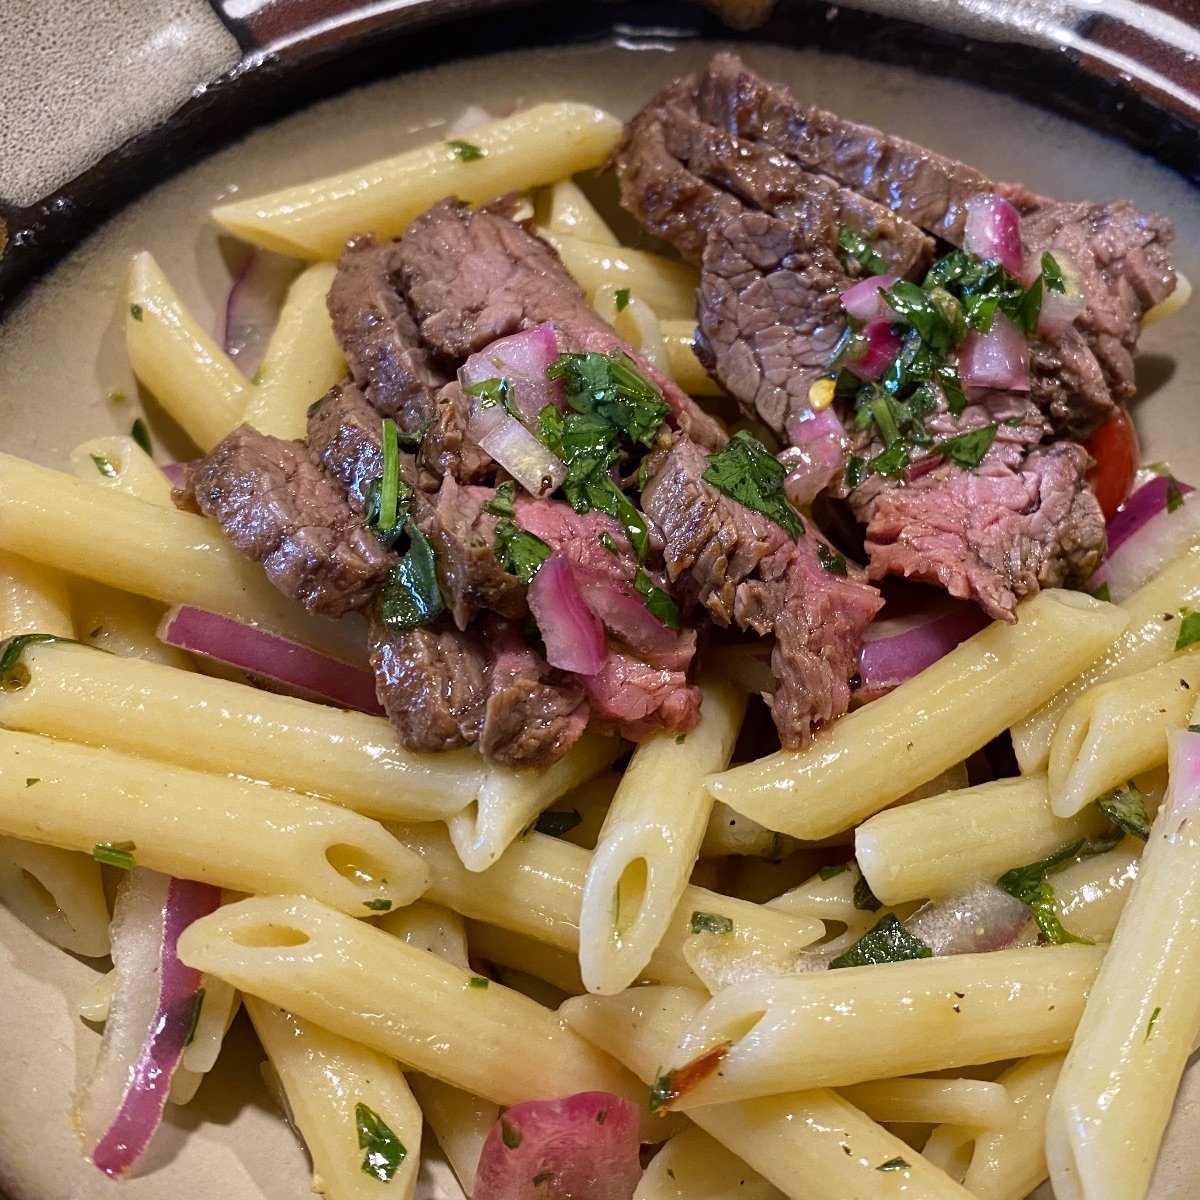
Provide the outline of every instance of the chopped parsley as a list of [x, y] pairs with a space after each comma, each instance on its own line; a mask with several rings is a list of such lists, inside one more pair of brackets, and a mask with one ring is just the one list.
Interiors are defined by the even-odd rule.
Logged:
[[716, 934], [727, 934], [732, 932], [734, 928], [733, 920], [724, 915], [701, 911], [694, 911], [691, 915], [690, 927], [693, 934], [704, 932]]
[[603, 529], [598, 536], [599, 543], [614, 557], [620, 557], [620, 551], [615, 541], [610, 533]]
[[520, 1146], [523, 1140], [523, 1133], [511, 1124], [505, 1117], [501, 1116], [500, 1121], [501, 1134], [503, 1145], [510, 1150], [515, 1150]]
[[1111, 593], [1109, 585], [1106, 581], [1090, 592], [1092, 597], [1098, 600], [1106, 602], [1111, 602]]
[[569, 811], [545, 811], [540, 814], [534, 823], [533, 827], [537, 832], [554, 837], [560, 837], [580, 825], [583, 817], [577, 808]]
[[90, 454], [89, 456], [100, 474], [108, 478], [116, 478], [118, 473], [111, 461], [104, 457], [96, 454]]
[[486, 152], [478, 146], [462, 139], [451, 139], [446, 144], [459, 159], [464, 162], [476, 161], [486, 156]]
[[818, 876], [822, 881], [827, 881], [850, 870], [852, 864], [848, 863], [829, 865], [824, 867], [819, 871]]
[[998, 431], [998, 424], [993, 424], [953, 436], [933, 444], [930, 451], [948, 458], [968, 470], [977, 466], [994, 441]]
[[480, 408], [486, 409], [501, 407], [510, 415], [520, 420], [520, 413], [516, 411], [511, 382], [506, 378], [492, 377], [464, 387], [464, 393], [480, 398]]
[[382, 452], [383, 456], [382, 471], [378, 493], [376, 520], [379, 531], [385, 535], [394, 530], [397, 524], [400, 492], [399, 459], [396, 424], [394, 420], [386, 418], [382, 421]]
[[894, 914], [888, 913], [847, 951], [830, 962], [830, 969], [870, 965], [933, 957], [933, 951], [928, 944], [908, 931]]
[[1185, 607], [1179, 610], [1179, 614], [1181, 621], [1174, 648], [1177, 651], [1184, 649], [1200, 640], [1200, 613]]
[[882, 908], [882, 902], [874, 895], [866, 878], [860, 871], [853, 890], [853, 903], [855, 908], [861, 911], [877, 912]]
[[260, 364], [256, 369], [253, 374], [250, 381], [252, 385], [257, 386], [261, 385], [266, 377], [266, 365]]
[[528, 586], [539, 569], [552, 552], [551, 547], [535, 535], [519, 528], [511, 519], [505, 517], [498, 520], [494, 552], [497, 559], [505, 571], [516, 576], [523, 585]]
[[681, 627], [681, 612], [678, 603], [664, 590], [655, 585], [648, 574], [640, 567], [635, 574], [633, 584], [635, 591], [644, 599], [647, 610], [671, 630], [678, 631]]
[[622, 312], [628, 306], [630, 299], [630, 288], [620, 288], [615, 290], [614, 297], [615, 308], [618, 313]]
[[392, 900], [384, 898], [375, 898], [363, 902], [363, 906], [371, 911], [384, 912], [390, 911], [392, 907]]
[[99, 862], [127, 870], [132, 870], [135, 865], [134, 854], [137, 846], [131, 840], [114, 843], [99, 843], [93, 846], [92, 856]]
[[873, 250], [865, 237], [845, 225], [839, 226], [837, 242], [841, 261], [849, 274], [855, 264], [865, 275], [879, 275], [889, 273], [889, 264]]
[[1097, 806], [1118, 829], [1143, 841], [1148, 841], [1151, 823], [1143, 795], [1132, 781], [1128, 781], [1124, 787], [1115, 788], [1095, 800]]
[[60, 642], [73, 640], [47, 634], [30, 633], [17, 635], [8, 639], [0, 644], [0, 691], [15, 691], [25, 687], [29, 680], [29, 673], [22, 660], [26, 648], [31, 645]]
[[1044, 252], [1041, 258], [1041, 276], [1044, 287], [1048, 290], [1057, 292], [1065, 295], [1067, 289], [1061, 269], [1054, 257], [1048, 252]]
[[515, 513], [515, 484], [511, 481], [506, 481], [497, 485], [493, 499], [484, 502], [481, 506], [483, 510], [495, 516], [511, 518]]
[[200, 1019], [206, 992], [203, 987], [197, 990], [194, 998], [188, 1034], [184, 1046], [189, 1046], [193, 1043]]
[[1161, 1007], [1155, 1007], [1149, 1018], [1144, 1038], [1144, 1042], [1149, 1040], [1162, 1010]]
[[143, 419], [139, 417], [132, 422], [130, 433], [132, 438], [146, 454], [150, 455], [152, 451], [152, 446], [147, 425]]
[[386, 1183], [392, 1179], [407, 1155], [406, 1149], [397, 1136], [378, 1114], [365, 1104], [360, 1102], [355, 1105], [355, 1118], [358, 1147], [365, 1151], [361, 1167], [362, 1172]]
[[25, 784], [26, 788], [32, 787], [40, 782], [40, 777], [26, 777]]
[[752, 510], [772, 520], [795, 540], [804, 534], [804, 523], [788, 501], [784, 490], [785, 468], [767, 450], [765, 446], [744, 429], [734, 435], [723, 450], [708, 456], [708, 465], [702, 476], [704, 480]]
[[139, 322], [143, 320], [143, 309], [141, 305], [133, 302], [130, 307], [130, 313], [133, 319]]
[[886, 1172], [906, 1170], [910, 1169], [910, 1164], [902, 1157], [898, 1156], [879, 1165], [875, 1170]]
[[1077, 943], [1092, 944], [1086, 939], [1076, 937], [1063, 927], [1055, 909], [1053, 888], [1044, 876], [1068, 862], [1084, 849], [1084, 841], [1080, 839], [1060, 849], [1043, 860], [1012, 869], [1000, 877], [996, 882], [1000, 887], [1030, 907], [1042, 936], [1052, 944]]
[[1177, 511], [1184, 505], [1184, 497], [1177, 479], [1173, 475], [1167, 474], [1166, 509], [1168, 515]]
[[685, 744], [687, 737], [686, 733], [680, 733], [675, 739], [675, 744], [680, 745]]
[[468, 982], [468, 987], [477, 990], [487, 990], [490, 981], [486, 977], [480, 976], [472, 976]]
[[847, 576], [847, 564], [846, 559], [823, 542], [818, 540], [816, 546], [816, 550], [819, 563], [824, 570], [834, 575]]
[[384, 624], [393, 630], [403, 632], [429, 624], [446, 608], [438, 585], [435, 558], [431, 544], [422, 532], [409, 522], [407, 524], [410, 540], [409, 548], [396, 565], [392, 567], [384, 583], [381, 594], [381, 614]]

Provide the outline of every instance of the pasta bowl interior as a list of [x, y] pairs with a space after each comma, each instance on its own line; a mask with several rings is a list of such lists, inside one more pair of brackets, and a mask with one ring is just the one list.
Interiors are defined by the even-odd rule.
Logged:
[[[0, 326], [0, 434], [4, 452], [63, 472], [93, 465], [102, 476], [106, 453], [94, 445], [79, 455], [80, 443], [128, 435], [138, 425], [160, 464], [194, 458], [197, 430], [184, 430], [151, 395], [144, 372], [140, 387], [129, 363], [130, 263], [147, 252], [183, 308], [219, 341], [230, 307], [240, 308], [248, 324], [258, 315], [235, 283], [248, 270], [245, 246], [212, 219], [212, 209], [342, 172], [425, 145], [457, 150], [458, 165], [480, 150], [473, 140], [488, 121], [563, 101], [629, 119], [657, 91], [682, 74], [701, 70], [723, 43], [672, 34], [670, 26], [622, 25], [613, 37], [449, 61], [353, 89], [250, 133], [241, 141], [198, 161], [125, 208], [22, 295]], [[803, 101], [896, 133], [985, 172], [990, 178], [1020, 182], [1033, 192], [1064, 200], [1129, 197], [1142, 212], [1164, 213], [1175, 227], [1172, 257], [1179, 274], [1200, 280], [1200, 194], [1181, 175], [1115, 139], [998, 92], [909, 66], [850, 57], [797, 43], [738, 40], [743, 61], [766, 78], [786, 84]], [[0, 1105], [0, 1191], [8, 1200], [83, 1200], [114, 1194], [114, 1184], [84, 1159], [72, 1123], [77, 1088], [89, 1073], [99, 1045], [99, 1022], [80, 1019], [80, 1001], [101, 979], [104, 960], [66, 953], [34, 932], [0, 904], [0, 976], [5, 980], [5, 1003], [0, 1007], [0, 1048], [6, 1066], [7, 1099]], [[288, 1200], [310, 1194], [311, 1164], [285, 1123], [276, 1098], [279, 1080], [259, 1069], [264, 1057], [248, 1019], [235, 1020], [216, 1063], [186, 1106], [168, 1105], [166, 1118], [131, 1176], [119, 1185], [132, 1200], [221, 1196], [224, 1200]], [[311, 899], [257, 917], [250, 909], [240, 946], [316, 962], [332, 960], [366, 928], [363, 956], [382, 963], [392, 962], [367, 924], [339, 915], [365, 903], [369, 908], [374, 892], [350, 890], [417, 867], [393, 854], [389, 843], [369, 841], [365, 829], [350, 827], [316, 847], [300, 844], [294, 853], [313, 852], [308, 895], [329, 907], [316, 913]], [[1179, 481], [1200, 481], [1200, 427], [1191, 414], [1200, 391], [1200, 317], [1195, 306], [1146, 326], [1138, 345], [1137, 396], [1130, 404], [1144, 463], [1166, 463]], [[511, 1010], [499, 1007], [503, 981], [519, 983], [552, 1004], [563, 996], [553, 986], [539, 990], [528, 974], [499, 972], [491, 983], [473, 970], [489, 958], [506, 963], [503, 932], [486, 925], [473, 946], [467, 996], [490, 991], [497, 1006], [490, 1032], [514, 1076], [558, 1069], [554, 1022], [514, 1002]], [[622, 254], [636, 264], [646, 247], [663, 248], [642, 238], [632, 256], [617, 246], [618, 238], [639, 240], [630, 218], [618, 209], [613, 185], [588, 173], [580, 182], [596, 207], [560, 220], [606, 219], [613, 246], [594, 246], [595, 225], [575, 247], [591, 246], [579, 271], [593, 271], [599, 283], [583, 284], [589, 295], [620, 290]], [[1154, 1200], [1191, 1196], [1200, 1165], [1194, 1144], [1200, 1120], [1200, 1072], [1186, 1073], [1149, 1193]], [[114, 610], [111, 593], [86, 588], [73, 600], [76, 637], [119, 654], [137, 653], [124, 638], [125, 611]], [[287, 891], [288, 855], [265, 844], [226, 846], [215, 836], [195, 837], [214, 856], [246, 859], [244, 886], [223, 885], [240, 892]], [[805, 879], [796, 864], [819, 859], [761, 857], [740, 876], [751, 901], [764, 901]], [[457, 1200], [462, 1190], [428, 1129], [422, 1145], [416, 1200]], [[726, 715], [728, 727], [692, 742], [698, 762], [709, 752], [728, 763], [744, 698], [726, 703], [718, 698], [727, 680], [704, 680], [706, 703]], [[1097, 618], [1089, 601], [1080, 601], [1080, 622], [1049, 626], [1066, 653], [1082, 653], [1073, 676], [1115, 635], [1085, 623]], [[193, 786], [194, 760], [180, 745], [178, 764], [164, 763], [145, 772], [144, 786], [178, 794]], [[73, 788], [89, 803], [103, 804], [103, 789], [87, 768], [63, 760], [63, 786]], [[924, 1194], [893, 1189], [893, 1177], [913, 1170], [900, 1154], [877, 1164], [879, 1190], [861, 1193], [866, 1198]], [[294, 772], [281, 787], [321, 794], [326, 784], [305, 785], [303, 745], [288, 743], [278, 756]], [[535, 160], [563, 154], [567, 135], [548, 126], [517, 152]], [[576, 1024], [584, 1037], [603, 1036], [605, 1022], [619, 1025], [620, 1008], [581, 1010]], [[152, 574], [163, 547], [147, 541], [126, 551], [128, 562], [119, 569]], [[11, 755], [5, 769], [26, 779], [31, 820], [38, 822], [38, 786], [33, 771], [21, 772], [21, 742], [2, 751]], [[705, 1185], [648, 1178], [643, 1196], [703, 1196]], [[408, 819], [432, 823], [463, 809], [428, 785], [427, 809]], [[851, 855], [850, 835], [814, 830], [808, 837], [827, 846], [826, 862], [839, 863]], [[231, 807], [255, 805], [254, 787], [243, 780], [228, 781], [229, 790], [203, 802]], [[1073, 955], [1070, 971], [1094, 974], [1100, 951], [1082, 947], [1056, 947]], [[399, 958], [369, 982], [382, 998], [396, 975], [420, 969]], [[254, 1016], [261, 1038], [287, 1040], [290, 1031], [273, 1020], [268, 1005]], [[561, 167], [519, 166], [542, 186], [573, 170], [568, 154]], [[701, 868], [693, 882], [723, 893], [734, 875]], [[859, 1080], [847, 1085], [846, 1096], [866, 1109], [880, 1100]], [[111, 529], [99, 526], [71, 533], [83, 541], [120, 541]], [[246, 397], [270, 377], [242, 380], [232, 405], [245, 412]], [[474, 827], [458, 844], [460, 856], [485, 843], [485, 833]], [[714, 913], [692, 911], [690, 933], [702, 939]], [[764, 909], [763, 940], [781, 936], [772, 924], [786, 910]], [[159, 276], [150, 274], [144, 256], [134, 269], [147, 291], [154, 292]], [[388, 1196], [388, 1186], [362, 1172], [365, 1190], [353, 1194]], [[695, 1002], [669, 998], [680, 1023], [695, 1016]], [[509, 799], [533, 804], [537, 785], [523, 783]], [[281, 828], [289, 822], [263, 807], [262, 830]], [[400, 830], [401, 840], [418, 846], [427, 824]], [[731, 1009], [730, 1042], [742, 1033], [747, 1017]], [[563, 983], [561, 946], [545, 977]], [[397, 912], [423, 888], [415, 881], [409, 892], [396, 891]], [[432, 842], [424, 845], [423, 858], [436, 875], [440, 866]], [[107, 868], [122, 868], [120, 845], [108, 845]], [[203, 808], [179, 807], [175, 822], [194, 821]], [[141, 627], [154, 626], [164, 605], [147, 617], [133, 601]], [[143, 775], [113, 780], [112, 787], [142, 788]], [[326, 260], [336, 253], [314, 243], [305, 258]], [[755, 1196], [771, 1197], [782, 1193], [757, 1178]], [[609, 766], [600, 748], [584, 777]], [[942, 1135], [946, 1161], [955, 1163], [953, 1135]], [[826, 1087], [817, 1073], [801, 1085], [815, 1094]], [[429, 978], [429, 996], [451, 986], [440, 976]], [[463, 784], [449, 767], [446, 788], [484, 785]], [[688, 313], [670, 313], [670, 326], [686, 326]], [[557, 807], [586, 806], [582, 791]], [[1004, 689], [1017, 694], [1022, 680], [1003, 677]], [[707, 1139], [694, 1150], [695, 1162], [706, 1162]], [[72, 541], [57, 565], [69, 572]], [[326, 819], [313, 799], [312, 827]], [[752, 720], [767, 721], [766, 709], [752, 707]], [[1049, 673], [1056, 651], [1048, 646], [1043, 657]], [[969, 1195], [948, 1185], [938, 1196]], [[870, 1042], [877, 1034], [860, 1030], [852, 1036]], [[663, 977], [673, 983], [682, 957]], [[103, 1001], [92, 1001], [91, 1014], [103, 1014]], [[164, 377], [191, 367], [164, 366]], [[1018, 802], [997, 791], [995, 804]], [[22, 872], [20, 857], [3, 869]], [[991, 1084], [996, 1072], [980, 1072], [981, 1081]], [[1048, 1185], [1035, 1193], [1042, 1200], [1052, 1197]], [[676, 1165], [689, 1161], [682, 1142]], [[429, 1026], [428, 1042], [437, 1042], [436, 1024]], [[472, 870], [486, 865], [486, 846]], [[950, 1120], [921, 1117], [949, 1129]], [[0, 725], [8, 726], [0, 694]], [[389, 815], [385, 804], [367, 815]], [[736, 1080], [734, 1059], [726, 1080]], [[537, 901], [520, 897], [531, 910]]]

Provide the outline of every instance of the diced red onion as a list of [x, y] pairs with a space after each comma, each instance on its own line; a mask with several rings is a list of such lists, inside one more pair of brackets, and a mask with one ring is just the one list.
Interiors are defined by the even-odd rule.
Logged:
[[538, 497], [548, 495], [561, 485], [567, 474], [567, 465], [541, 443], [522, 423], [495, 407], [490, 412], [501, 411], [501, 417], [487, 432], [477, 439], [479, 445], [492, 459], [506, 470], [530, 494]]
[[[549, 404], [561, 408], [564, 404], [561, 382], [547, 378], [546, 371], [558, 358], [558, 344], [555, 329], [551, 323], [545, 322], [530, 329], [498, 339], [469, 357], [459, 371], [459, 382], [465, 387], [496, 378], [506, 379], [510, 385], [513, 403], [525, 424], [533, 428], [541, 410]], [[479, 406], [477, 398], [472, 410]]]
[[971, 387], [1018, 391], [1029, 391], [1029, 356], [1028, 343], [1022, 334], [1004, 314], [996, 311], [991, 327], [985, 334], [973, 330], [968, 332], [959, 351], [958, 363], [959, 373], [964, 385]]
[[1063, 277], [1065, 292], [1043, 287], [1037, 330], [1040, 334], [1053, 336], [1061, 333], [1071, 326], [1087, 307], [1087, 302], [1081, 288], [1079, 271], [1072, 260], [1063, 251], [1055, 249], [1052, 254]]
[[570, 1197], [574, 1200], [631, 1200], [641, 1176], [638, 1111], [634, 1103], [610, 1093], [587, 1092], [556, 1100], [529, 1101], [509, 1107], [487, 1136], [480, 1157], [472, 1193], [479, 1200], [543, 1200], [548, 1196]]
[[193, 1026], [201, 974], [181, 963], [175, 951], [179, 936], [193, 922], [217, 909], [221, 890], [208, 884], [177, 880], [141, 867], [127, 873], [118, 891], [112, 926], [113, 960], [117, 970], [117, 981], [97, 1063], [82, 1092], [76, 1115], [92, 1162], [112, 1178], [127, 1174], [137, 1162], [160, 1123], [173, 1072], [179, 1064]]
[[[1119, 603], [1146, 583], [1166, 565], [1200, 539], [1200, 499], [1187, 500], [1172, 513], [1167, 511], [1170, 480], [1162, 476], [1155, 476], [1135, 491], [1118, 509], [1107, 525], [1108, 556], [1088, 582], [1089, 590], [1107, 586], [1111, 600]], [[1195, 492], [1189, 484], [1176, 483], [1183, 498]]]
[[247, 377], [253, 376], [260, 364], [289, 287], [299, 267], [295, 260], [261, 250], [255, 250], [250, 253], [229, 291], [226, 304], [223, 340], [224, 350]]
[[901, 276], [893, 274], [866, 277], [855, 283], [841, 294], [841, 302], [844, 309], [849, 316], [864, 322], [882, 318], [894, 320], [896, 316], [884, 302], [881, 294], [883, 290], [892, 288]]
[[856, 360], [844, 359], [843, 366], [863, 381], [875, 381], [880, 379], [899, 353], [902, 343], [900, 337], [893, 331], [891, 323], [883, 319], [867, 323], [860, 332], [866, 343], [866, 349]]
[[186, 482], [187, 463], [181, 462], [173, 462], [165, 464], [161, 464], [160, 468], [174, 489], [184, 488]]
[[1165, 818], [1165, 833], [1173, 836], [1186, 820], [1195, 820], [1200, 814], [1200, 734], [1185, 730], [1178, 730], [1168, 733], [1168, 788], [1162, 807]]
[[605, 626], [624, 642], [643, 651], [667, 650], [676, 643], [678, 635], [654, 615], [647, 607], [643, 598], [636, 594], [624, 580], [585, 568], [574, 567], [574, 577], [585, 602]]
[[545, 645], [547, 661], [553, 666], [582, 675], [595, 675], [603, 663], [607, 650], [603, 624], [584, 599], [576, 582], [570, 562], [562, 552], [554, 552], [539, 568], [528, 589], [528, 603]]
[[817, 410], [803, 408], [789, 419], [787, 431], [791, 445], [779, 455], [779, 460], [786, 470], [785, 491], [790, 501], [797, 505], [807, 505], [825, 488], [841, 468], [849, 444], [842, 425], [831, 406]]
[[874, 695], [892, 689], [931, 665], [989, 623], [988, 619], [976, 605], [947, 599], [929, 611], [903, 617], [877, 619], [866, 627], [859, 655], [859, 673], [863, 692]]
[[965, 250], [981, 258], [998, 261], [1010, 274], [1019, 279], [1024, 277], [1024, 253], [1022, 245], [1020, 212], [1010, 202], [995, 194], [988, 193], [975, 196], [966, 201], [966, 220], [964, 228], [963, 243]]
[[[1028, 906], [995, 884], [982, 882], [943, 901], [924, 905], [904, 922], [906, 929], [930, 946], [935, 956], [994, 951], [1015, 946], [1032, 931], [1032, 911]], [[1036, 934], [1029, 939], [1036, 941]]]
[[273, 632], [245, 624], [233, 618], [184, 604], [169, 610], [158, 627], [158, 638], [165, 643], [247, 672], [258, 680], [268, 681], [284, 691], [334, 703], [338, 706], [377, 715], [383, 712], [376, 697], [374, 673], [365, 665], [351, 664], [285, 638]]

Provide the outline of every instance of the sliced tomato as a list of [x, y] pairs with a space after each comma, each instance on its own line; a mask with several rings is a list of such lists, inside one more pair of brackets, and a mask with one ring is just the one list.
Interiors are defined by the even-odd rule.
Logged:
[[1083, 444], [1095, 463], [1085, 476], [1092, 485], [1105, 518], [1109, 520], [1128, 494], [1138, 467], [1140, 456], [1136, 433], [1128, 411], [1122, 406], [1112, 418], [1098, 429]]

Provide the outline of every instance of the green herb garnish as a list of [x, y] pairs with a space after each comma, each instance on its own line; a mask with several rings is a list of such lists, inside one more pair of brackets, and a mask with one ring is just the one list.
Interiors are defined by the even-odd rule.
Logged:
[[420, 530], [408, 522], [410, 541], [409, 549], [391, 569], [381, 591], [381, 617], [388, 629], [403, 632], [429, 624], [444, 610], [445, 605], [438, 586], [434, 553], [428, 540]]
[[143, 309], [141, 305], [133, 302], [130, 307], [130, 313], [133, 319], [139, 322], [143, 320]]
[[537, 832], [554, 837], [560, 837], [581, 824], [583, 815], [576, 808], [569, 811], [545, 811], [540, 814], [534, 824], [534, 828]]
[[152, 454], [152, 447], [147, 425], [143, 419], [139, 417], [132, 422], [130, 433], [132, 438], [147, 455]]
[[752, 510], [771, 519], [795, 540], [804, 534], [804, 524], [787, 499], [784, 489], [785, 469], [767, 450], [765, 446], [744, 429], [733, 436], [725, 448], [708, 457], [708, 465], [702, 476], [704, 480]]
[[1148, 1041], [1153, 1032], [1161, 1011], [1161, 1007], [1156, 1007], [1149, 1018], [1144, 1038], [1144, 1042]]
[[25, 784], [26, 788], [32, 787], [40, 782], [40, 777], [26, 777]]
[[701, 911], [694, 911], [691, 916], [690, 927], [693, 934], [704, 932], [716, 934], [726, 934], [733, 932], [734, 926], [733, 920], [723, 915]]
[[114, 843], [99, 843], [93, 846], [92, 855], [97, 861], [126, 870], [132, 870], [135, 865], [134, 854], [137, 846], [131, 840]]
[[486, 977], [478, 976], [472, 976], [468, 982], [468, 987], [477, 990], [487, 990], [490, 981]]
[[100, 474], [108, 478], [116, 478], [118, 474], [117, 470], [110, 460], [102, 456], [94, 454], [89, 455]]
[[1108, 583], [1103, 583], [1090, 592], [1091, 596], [1098, 600], [1106, 602], [1111, 602], [1111, 595], [1110, 588]]
[[388, 534], [397, 526], [399, 495], [399, 455], [396, 422], [389, 417], [382, 420], [382, 470], [378, 495], [377, 526], [380, 533]]
[[886, 1172], [905, 1170], [910, 1169], [910, 1164], [902, 1157], [896, 1157], [879, 1165], [875, 1170]]
[[1041, 258], [1041, 277], [1045, 288], [1062, 294], [1066, 294], [1066, 284], [1060, 267], [1056, 260], [1050, 252], [1044, 252]]
[[1166, 509], [1168, 515], [1177, 511], [1184, 505], [1184, 496], [1177, 479], [1172, 475], [1167, 474]]
[[933, 951], [929, 945], [906, 929], [894, 914], [888, 913], [847, 951], [830, 962], [830, 969], [879, 964], [932, 957]]
[[520, 412], [516, 409], [511, 382], [506, 378], [492, 377], [464, 387], [464, 393], [480, 398], [480, 407], [485, 409], [501, 407], [511, 416], [520, 420]]
[[866, 238], [845, 225], [839, 226], [837, 242], [843, 266], [849, 271], [851, 263], [859, 265], [867, 275], [879, 275], [888, 273], [889, 265], [882, 257], [872, 250]]
[[363, 902], [363, 906], [371, 911], [384, 912], [390, 911], [392, 907], [392, 900], [384, 898], [375, 898]]
[[505, 571], [516, 576], [527, 587], [539, 569], [552, 552], [551, 547], [535, 535], [519, 528], [510, 518], [502, 518], [497, 523], [494, 550], [495, 556]]
[[639, 568], [635, 574], [633, 584], [635, 591], [644, 599], [647, 609], [659, 620], [670, 629], [677, 631], [681, 629], [681, 613], [679, 605], [669, 593], [655, 585], [647, 573]]
[[378, 1114], [365, 1104], [360, 1102], [355, 1105], [355, 1118], [358, 1147], [366, 1152], [360, 1170], [382, 1182], [389, 1182], [393, 1177], [406, 1157], [407, 1151], [397, 1136]]
[[873, 893], [868, 882], [860, 870], [859, 875], [855, 883], [853, 891], [853, 903], [855, 908], [862, 911], [879, 911], [882, 907], [882, 903]]
[[1176, 652], [1200, 641], [1200, 613], [1185, 607], [1179, 610], [1180, 624], [1174, 648]]
[[199, 988], [195, 994], [188, 1033], [185, 1042], [185, 1046], [189, 1046], [193, 1043], [200, 1019], [206, 992], [205, 988]]
[[446, 144], [461, 161], [466, 162], [476, 161], [486, 156], [486, 152], [475, 144], [459, 139], [450, 139]]
[[1148, 841], [1151, 824], [1143, 795], [1132, 781], [1127, 781], [1126, 785], [1113, 789], [1095, 800], [1096, 805], [1117, 828], [1143, 841]]
[[33, 633], [16, 635], [0, 644], [0, 690], [13, 691], [22, 689], [29, 681], [28, 669], [24, 666], [22, 659], [26, 648], [31, 645], [60, 642], [70, 642], [74, 640], [59, 637], [55, 635]]
[[481, 506], [483, 510], [498, 517], [510, 518], [514, 516], [515, 510], [515, 484], [511, 481], [506, 481], [497, 485], [493, 499], [484, 502]]
[[628, 306], [630, 299], [630, 288], [620, 288], [615, 291], [614, 296], [615, 308], [618, 313], [622, 312]]
[[818, 540], [816, 546], [818, 560], [822, 568], [833, 575], [846, 576], [848, 569], [846, 559], [840, 554], [833, 550], [823, 542]]
[[1052, 944], [1076, 943], [1091, 944], [1088, 940], [1074, 936], [1063, 927], [1055, 909], [1053, 888], [1044, 876], [1072, 859], [1084, 849], [1084, 841], [1080, 839], [1042, 860], [1009, 870], [996, 881], [999, 886], [1032, 909], [1034, 918], [1043, 937]]
[[953, 436], [933, 444], [932, 452], [943, 455], [966, 469], [977, 467], [994, 441], [998, 431], [998, 425], [993, 424]]
[[822, 868], [818, 873], [818, 877], [823, 881], [827, 881], [850, 870], [852, 864], [848, 863], [829, 865]]

